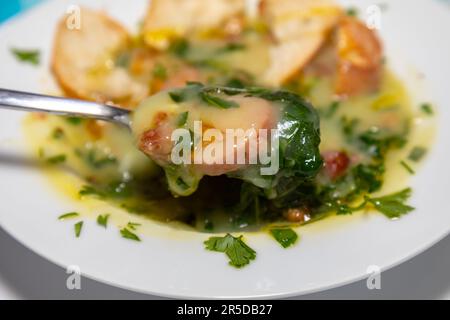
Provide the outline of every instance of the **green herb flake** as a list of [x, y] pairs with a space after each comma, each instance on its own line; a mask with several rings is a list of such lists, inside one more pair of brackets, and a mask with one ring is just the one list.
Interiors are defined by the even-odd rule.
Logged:
[[233, 101], [223, 99], [219, 97], [210, 94], [206, 92], [201, 92], [200, 95], [201, 99], [209, 105], [215, 107], [223, 109], [235, 108], [239, 107], [239, 104]]
[[97, 224], [104, 227], [105, 229], [107, 226], [108, 220], [110, 215], [109, 214], [106, 214], [102, 215], [98, 215], [97, 220]]
[[374, 206], [378, 211], [382, 213], [389, 218], [392, 219], [398, 218], [403, 215], [408, 213], [414, 209], [414, 208], [404, 203], [410, 196], [412, 190], [409, 188], [403, 190], [390, 195], [385, 196], [377, 198], [370, 198], [366, 196], [366, 201]]
[[126, 228], [122, 228], [120, 231], [121, 236], [124, 238], [135, 241], [141, 241], [141, 239], [135, 234], [125, 227]]
[[50, 164], [57, 164], [64, 163], [66, 160], [66, 155], [64, 154], [59, 154], [61, 155], [57, 155], [47, 158], [46, 162]]
[[105, 195], [100, 191], [92, 186], [88, 185], [84, 185], [79, 192], [80, 197], [81, 196], [94, 195], [102, 197]]
[[51, 137], [56, 140], [61, 139], [63, 136], [64, 138], [64, 133], [63, 129], [59, 128], [55, 128], [52, 132]]
[[277, 228], [275, 229], [271, 229], [270, 232], [271, 234], [275, 239], [283, 248], [287, 248], [294, 244], [297, 241], [298, 237], [297, 233], [292, 229], [288, 228]]
[[172, 91], [168, 93], [173, 102], [178, 103], [183, 102], [184, 100], [183, 94], [180, 92], [174, 91]]
[[177, 120], [177, 126], [180, 127], [184, 126], [186, 124], [188, 117], [189, 113], [187, 110], [186, 112], [182, 112], [182, 113], [178, 115]]
[[204, 222], [204, 230], [208, 231], [212, 231], [214, 229], [214, 225], [213, 222], [207, 219]]
[[347, 15], [350, 16], [354, 17], [358, 15], [358, 10], [356, 8], [352, 7], [351, 7], [347, 9], [346, 12]]
[[80, 236], [83, 225], [83, 221], [81, 221], [77, 223], [74, 226], [75, 234], [77, 238]]
[[401, 166], [404, 168], [405, 168], [406, 171], [408, 171], [408, 173], [413, 174], [415, 174], [415, 171], [403, 160], [401, 161], [400, 162]]
[[134, 231], [135, 231], [138, 226], [141, 226], [141, 224], [132, 222], [128, 222], [127, 227], [128, 228]]
[[241, 43], [237, 43], [233, 42], [235, 43], [229, 43], [222, 47], [217, 50], [217, 53], [227, 53], [243, 50], [247, 47], [243, 44]]
[[153, 76], [160, 79], [165, 80], [167, 77], [167, 71], [164, 65], [160, 64], [156, 64], [153, 70]]
[[228, 234], [223, 237], [211, 237], [204, 242], [206, 250], [208, 250], [225, 253], [229, 259], [229, 265], [239, 268], [243, 267], [249, 263], [256, 258], [256, 252], [242, 241], [242, 236], [236, 237]]
[[333, 101], [329, 106], [325, 114], [326, 119], [327, 118], [331, 118], [335, 114], [338, 109], [340, 105], [340, 102], [338, 101]]
[[185, 58], [187, 54], [189, 51], [190, 46], [189, 42], [185, 39], [181, 39], [178, 39], [172, 43], [169, 49], [169, 51], [178, 57], [183, 58]]
[[414, 147], [411, 151], [408, 157], [408, 159], [415, 162], [419, 162], [425, 155], [427, 151], [428, 150], [422, 147]]
[[65, 118], [68, 123], [74, 125], [78, 125], [82, 123], [83, 119], [79, 117], [67, 117]]
[[433, 115], [434, 113], [433, 109], [431, 105], [432, 104], [427, 103], [423, 103], [422, 105], [421, 103], [420, 109], [421, 107], [422, 112], [428, 115]]
[[58, 219], [59, 220], [64, 220], [77, 217], [79, 216], [79, 213], [75, 212], [70, 212], [59, 216]]
[[13, 48], [12, 47], [11, 52], [16, 58], [18, 61], [29, 63], [33, 65], [38, 65], [40, 62], [40, 51], [38, 50], [24, 50]]

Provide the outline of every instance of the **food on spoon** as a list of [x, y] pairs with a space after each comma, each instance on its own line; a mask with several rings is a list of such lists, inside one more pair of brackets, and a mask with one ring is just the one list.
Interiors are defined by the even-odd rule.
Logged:
[[[276, 197], [278, 184], [286, 179], [304, 180], [313, 178], [320, 169], [322, 162], [318, 148], [320, 141], [318, 115], [312, 106], [297, 95], [282, 91], [274, 91], [256, 88], [252, 89], [239, 89], [215, 87], [207, 87], [194, 82], [183, 89], [164, 91], [144, 101], [133, 115], [133, 131], [140, 149], [164, 169], [169, 183], [169, 187], [174, 194], [186, 196], [192, 194], [196, 189], [201, 178], [206, 175], [211, 176], [227, 175], [239, 178], [266, 190], [270, 197]], [[191, 164], [181, 165], [173, 162], [172, 153], [176, 144], [172, 136], [173, 132], [181, 127], [196, 135], [196, 130], [202, 135], [206, 129], [216, 129], [216, 139], [199, 140], [194, 136], [191, 142], [188, 159]], [[252, 138], [259, 147], [264, 142], [265, 149], [261, 152], [277, 152], [270, 160], [280, 166], [272, 174], [264, 175], [258, 169], [262, 166], [257, 160], [258, 154], [250, 149]], [[203, 158], [198, 164], [195, 159], [198, 150], [213, 150], [221, 154], [209, 163]], [[277, 129], [275, 139], [279, 139], [278, 144], [283, 145], [281, 150], [271, 148], [275, 142], [271, 140], [271, 129]], [[228, 134], [228, 130], [241, 130], [244, 134], [240, 144], [237, 136]], [[263, 136], [260, 129], [268, 129]], [[199, 131], [196, 121], [201, 121]], [[237, 162], [240, 154], [243, 161]]]

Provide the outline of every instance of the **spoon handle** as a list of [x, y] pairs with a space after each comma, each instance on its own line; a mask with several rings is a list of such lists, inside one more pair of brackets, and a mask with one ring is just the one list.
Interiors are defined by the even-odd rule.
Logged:
[[67, 116], [86, 117], [118, 123], [130, 127], [129, 115], [130, 111], [125, 109], [118, 108], [110, 105], [81, 100], [30, 93], [10, 90], [0, 88], [0, 108], [3, 108], [16, 110], [38, 112], [44, 112], [59, 115]]

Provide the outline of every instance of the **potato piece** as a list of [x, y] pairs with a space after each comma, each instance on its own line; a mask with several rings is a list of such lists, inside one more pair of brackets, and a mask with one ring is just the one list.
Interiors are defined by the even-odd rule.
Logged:
[[223, 28], [224, 24], [229, 20], [243, 14], [245, 10], [245, 0], [239, 0], [152, 0], [144, 22], [143, 30], [144, 38], [147, 44], [157, 49], [166, 49], [174, 37], [181, 37], [189, 33], [197, 31], [206, 32], [215, 28]]
[[138, 101], [146, 96], [147, 88], [133, 80], [125, 69], [116, 67], [113, 60], [114, 53], [128, 45], [130, 38], [126, 30], [118, 23], [102, 13], [82, 8], [81, 13], [81, 29], [70, 29], [66, 25], [66, 18], [61, 19], [57, 27], [54, 43], [52, 62], [52, 70], [58, 82], [68, 95], [79, 98], [103, 102], [110, 101], [126, 105], [133, 101]]
[[342, 9], [331, 0], [263, 0], [261, 7], [261, 15], [268, 25], [275, 39], [275, 43], [270, 50], [271, 60], [271, 64], [264, 76], [264, 81], [266, 85], [278, 86], [285, 82], [301, 70], [313, 57], [318, 51], [324, 42], [329, 32], [337, 23], [342, 14]]
[[359, 94], [376, 90], [378, 87], [381, 79], [382, 61], [382, 46], [380, 41], [373, 30], [366, 27], [363, 23], [352, 17], [346, 17], [341, 20], [338, 28], [337, 37], [338, 63], [336, 93], [343, 96]]

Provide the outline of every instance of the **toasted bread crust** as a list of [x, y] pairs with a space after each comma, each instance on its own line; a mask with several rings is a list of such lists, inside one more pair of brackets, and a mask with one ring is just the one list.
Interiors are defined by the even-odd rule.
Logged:
[[222, 28], [227, 21], [240, 15], [243, 15], [245, 10], [245, 0], [152, 0], [149, 7], [143, 26], [143, 33], [147, 44], [157, 49], [165, 49], [172, 37], [182, 37], [191, 32], [207, 32], [212, 29], [217, 28]]
[[271, 49], [271, 63], [264, 77], [264, 82], [269, 85], [274, 86], [278, 86], [289, 80], [311, 61], [327, 38], [328, 34], [338, 22], [342, 14], [342, 10], [337, 6], [333, 0], [263, 0], [260, 8], [262, 17], [266, 22], [275, 38], [275, 42]]
[[66, 94], [72, 97], [103, 102], [114, 102], [118, 101], [126, 105], [128, 100], [142, 90], [127, 74], [125, 70], [119, 70], [114, 65], [113, 56], [120, 48], [126, 48], [130, 41], [130, 37], [126, 29], [117, 22], [103, 13], [83, 8], [80, 13], [80, 29], [70, 29], [67, 25], [67, 17], [62, 18], [57, 26], [54, 42], [51, 64], [51, 69], [57, 81]]

